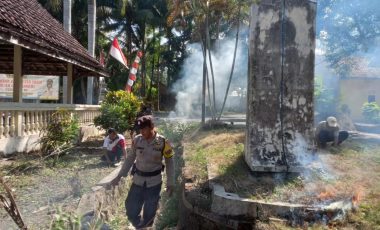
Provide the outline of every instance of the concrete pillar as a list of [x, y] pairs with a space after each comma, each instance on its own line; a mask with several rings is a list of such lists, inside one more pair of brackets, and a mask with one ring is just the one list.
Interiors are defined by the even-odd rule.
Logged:
[[64, 98], [63, 99], [64, 104], [72, 104], [73, 102], [73, 85], [72, 87], [73, 81], [73, 64], [69, 63], [67, 65], [67, 77], [66, 88], [62, 89], [65, 91], [66, 91], [66, 97]]
[[[22, 68], [23, 64], [22, 63], [22, 47], [17, 45], [14, 45], [14, 50], [13, 71], [13, 102], [23, 103], [22, 102], [23, 79], [22, 77], [23, 73]], [[15, 126], [15, 135], [17, 136], [21, 136], [23, 135], [22, 128], [22, 120], [23, 114], [21, 111], [17, 111], [14, 118], [15, 118], [14, 124]]]
[[316, 2], [304, 0], [263, 0], [258, 4], [253, 4], [251, 8], [249, 56], [249, 68], [247, 100], [247, 126], [245, 159], [252, 171], [271, 171], [275, 172], [298, 171], [302, 169], [301, 158], [310, 152], [312, 138], [313, 122], [314, 63]]

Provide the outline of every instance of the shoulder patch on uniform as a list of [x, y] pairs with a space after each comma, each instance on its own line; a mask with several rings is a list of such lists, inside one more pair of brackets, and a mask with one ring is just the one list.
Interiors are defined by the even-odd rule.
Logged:
[[165, 140], [163, 151], [163, 155], [165, 158], [169, 158], [173, 157], [174, 153], [173, 148], [171, 144], [168, 140]]

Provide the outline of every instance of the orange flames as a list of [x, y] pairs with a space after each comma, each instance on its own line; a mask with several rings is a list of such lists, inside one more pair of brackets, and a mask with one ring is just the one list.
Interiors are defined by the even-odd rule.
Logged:
[[337, 190], [336, 189], [332, 187], [327, 187], [329, 188], [325, 188], [324, 192], [323, 190], [318, 196], [317, 194], [317, 199], [323, 201], [323, 200], [327, 200], [332, 198], [336, 196], [337, 192]]
[[363, 191], [362, 189], [358, 189], [358, 190], [354, 192], [354, 194], [352, 198], [352, 202], [354, 206], [357, 206], [360, 200], [362, 199], [363, 195]]
[[317, 199], [321, 200], [325, 200], [330, 199], [335, 196], [335, 193], [331, 191], [324, 191], [320, 193], [317, 197]]
[[[317, 195], [317, 199], [321, 201], [325, 201], [333, 198], [337, 196], [339, 196], [338, 192], [335, 188], [329, 187], [330, 188], [326, 188], [321, 192]], [[353, 194], [351, 199], [352, 201], [353, 206], [358, 206], [359, 202], [362, 200], [364, 193], [362, 188], [360, 186]]]

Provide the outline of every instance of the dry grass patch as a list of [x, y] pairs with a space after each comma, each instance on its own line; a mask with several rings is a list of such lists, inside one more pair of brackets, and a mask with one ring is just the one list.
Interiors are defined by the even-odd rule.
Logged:
[[[18, 155], [10, 164], [0, 165], [0, 171], [6, 182], [12, 188], [19, 209], [26, 223], [30, 229], [48, 229], [53, 215], [57, 213], [57, 209], [62, 208], [63, 212], [67, 213], [75, 211], [81, 195], [91, 190], [94, 185], [104, 177], [114, 170], [101, 162], [100, 157], [104, 150], [96, 149], [77, 148], [79, 149], [72, 149], [70, 153], [61, 156], [58, 160], [54, 159], [48, 159], [42, 162], [38, 156], [34, 155]], [[17, 229], [15, 225], [3, 208], [0, 208], [0, 229]], [[93, 144], [88, 144], [88, 147], [100, 147], [103, 139], [99, 136], [98, 140], [93, 140]]]
[[[244, 160], [245, 129], [225, 129], [221, 130], [201, 131], [185, 142], [185, 159], [187, 169], [191, 171], [198, 184], [204, 184], [207, 180], [207, 166], [215, 180], [224, 186], [227, 192], [238, 193], [241, 197], [271, 201], [279, 201], [312, 205], [321, 205], [344, 199], [353, 199], [359, 204], [359, 209], [348, 217], [348, 222], [342, 225], [342, 229], [380, 229], [380, 143], [356, 140], [349, 140], [339, 147], [333, 147], [318, 152], [313, 162], [307, 166], [308, 170], [301, 175], [267, 174], [253, 174], [249, 169]], [[325, 229], [319, 226], [311, 229]]]
[[223, 129], [219, 130], [215, 130], [199, 131], [197, 134], [185, 141], [185, 160], [187, 169], [194, 172], [193, 176], [198, 184], [207, 181], [208, 177], [207, 167], [212, 171], [218, 181], [224, 182], [232, 187], [236, 188], [236, 180], [244, 177], [247, 170], [243, 157], [245, 135], [243, 129]]

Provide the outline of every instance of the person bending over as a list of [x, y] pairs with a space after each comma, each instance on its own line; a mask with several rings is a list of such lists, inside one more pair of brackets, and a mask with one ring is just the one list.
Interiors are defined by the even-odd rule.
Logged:
[[326, 119], [326, 121], [322, 121], [317, 125], [315, 135], [315, 140], [318, 147], [325, 148], [327, 145], [327, 143], [332, 142], [332, 145], [340, 145], [343, 141], [347, 139], [349, 135], [347, 131], [340, 131], [340, 129], [336, 118], [331, 116]]
[[107, 131], [108, 135], [105, 139], [103, 145], [103, 147], [107, 149], [107, 152], [102, 156], [102, 160], [107, 161], [107, 163], [112, 164], [116, 164], [120, 162], [122, 156], [126, 157], [126, 145], [124, 136], [120, 134], [118, 134], [116, 130], [112, 128], [111, 128]]

